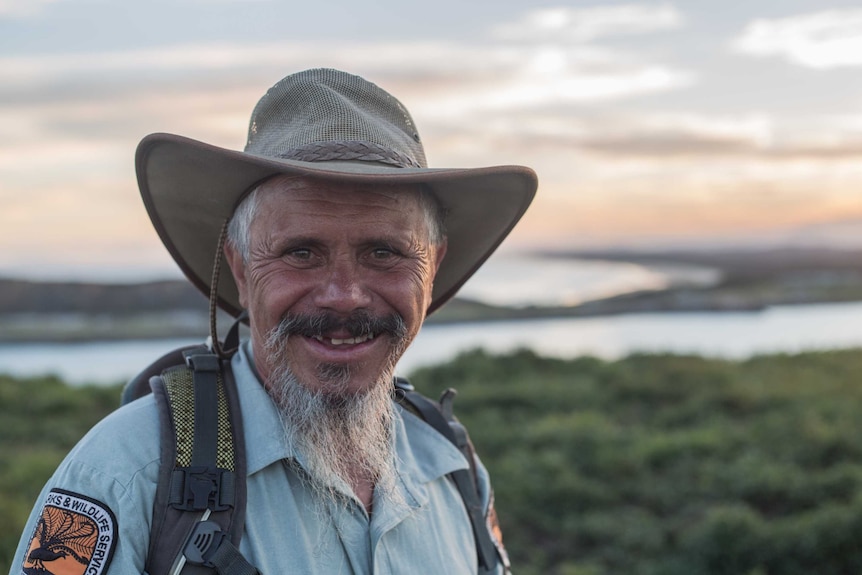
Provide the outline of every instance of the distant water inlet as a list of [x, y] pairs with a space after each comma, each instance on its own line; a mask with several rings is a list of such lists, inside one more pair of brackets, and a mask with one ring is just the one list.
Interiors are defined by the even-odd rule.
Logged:
[[[434, 325], [425, 326], [399, 365], [399, 373], [406, 374], [417, 367], [450, 360], [460, 352], [480, 347], [496, 353], [520, 348], [528, 348], [546, 356], [567, 357], [590, 355], [612, 359], [636, 352], [669, 352], [741, 359], [755, 354], [862, 347], [862, 303], [778, 306], [760, 312], [672, 313], [635, 314], [603, 317]], [[103, 342], [80, 344], [22, 344], [0, 345], [0, 371], [24, 376], [54, 373], [73, 383], [109, 383], [127, 380], [156, 358], [175, 347], [195, 342], [187, 340], [153, 340], [149, 341]]]
[[730, 359], [741, 359], [760, 354], [789, 353], [862, 347], [862, 302], [771, 307], [761, 311], [737, 312], [651, 313], [582, 318], [572, 318], [455, 325], [430, 325], [423, 328], [413, 346], [407, 352], [399, 366], [406, 372], [415, 367], [447, 361], [466, 349], [480, 348], [499, 353], [521, 348], [531, 349], [543, 355], [567, 358], [589, 355], [607, 359], [617, 359], [633, 353], [660, 353], [691, 354]]
[[490, 259], [460, 290], [459, 296], [495, 305], [522, 307], [533, 305], [542, 306], [571, 306], [594, 300], [640, 291], [658, 291], [674, 287], [708, 287], [716, 284], [721, 278], [721, 272], [713, 268], [679, 264], [642, 265], [634, 263], [596, 260], [507, 255]]

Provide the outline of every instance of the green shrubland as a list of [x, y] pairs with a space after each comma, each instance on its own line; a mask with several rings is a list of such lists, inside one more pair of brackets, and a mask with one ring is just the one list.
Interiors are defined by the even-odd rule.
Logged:
[[506, 544], [521, 574], [596, 575], [612, 574], [663, 575], [731, 575], [862, 574], [862, 390], [862, 351], [853, 351], [765, 357], [736, 362], [674, 356], [634, 356], [613, 363], [587, 358], [566, 361], [540, 358], [527, 351], [501, 356], [472, 352], [448, 364], [419, 371], [412, 380], [424, 393], [435, 394], [448, 385], [459, 389], [455, 410], [467, 425], [478, 450], [493, 475]]
[[[611, 363], [593, 358], [566, 360], [543, 358], [525, 350], [501, 356], [472, 351], [448, 363], [419, 370], [410, 378], [421, 391], [434, 397], [447, 387], [457, 387], [456, 412], [469, 429], [480, 456], [494, 477], [497, 505], [508, 549], [519, 575], [741, 575], [862, 574], [862, 350], [757, 357], [746, 361], [727, 361], [681, 356], [634, 356]], [[0, 570], [7, 567], [27, 515], [45, 480], [64, 454], [93, 423], [118, 405], [118, 387], [69, 387], [54, 379], [16, 380], [0, 376]]]
[[31, 509], [44, 484], [64, 456], [95, 423], [118, 406], [120, 387], [71, 387], [54, 377], [21, 379], [0, 375], [0, 492], [0, 572], [6, 572]]

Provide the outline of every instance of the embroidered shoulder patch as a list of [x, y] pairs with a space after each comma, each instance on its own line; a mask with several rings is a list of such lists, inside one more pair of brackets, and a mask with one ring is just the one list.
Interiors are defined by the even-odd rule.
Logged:
[[41, 514], [23, 561], [22, 572], [28, 575], [100, 575], [106, 571], [113, 554], [117, 537], [117, 522], [111, 510], [103, 503], [82, 495], [58, 489], [52, 489], [46, 496]]

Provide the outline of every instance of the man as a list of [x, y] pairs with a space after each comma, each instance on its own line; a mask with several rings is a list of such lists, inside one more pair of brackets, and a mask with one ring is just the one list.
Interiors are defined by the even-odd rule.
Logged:
[[[420, 418], [393, 401], [393, 376], [398, 359], [415, 337], [425, 317], [448, 300], [506, 236], [525, 211], [535, 193], [536, 177], [528, 168], [429, 169], [411, 116], [395, 98], [364, 79], [334, 70], [310, 70], [289, 76], [269, 90], [253, 111], [245, 152], [234, 152], [165, 133], [144, 138], [136, 154], [139, 185], [150, 216], [165, 245], [191, 281], [234, 316], [247, 309], [250, 335], [229, 362], [243, 421], [247, 490], [244, 531], [238, 548], [247, 563], [266, 574], [399, 573], [477, 573], [477, 545], [468, 513], [450, 474], [470, 467], [462, 452]], [[160, 464], [158, 410], [151, 395], [123, 407], [96, 426], [66, 458], [43, 491], [23, 535], [13, 566], [14, 573], [139, 573], [151, 568], [149, 547]], [[491, 488], [484, 468], [477, 464], [478, 491], [486, 518], [493, 521]], [[489, 572], [503, 573], [503, 561], [494, 561]], [[220, 273], [224, 260], [231, 273]]]

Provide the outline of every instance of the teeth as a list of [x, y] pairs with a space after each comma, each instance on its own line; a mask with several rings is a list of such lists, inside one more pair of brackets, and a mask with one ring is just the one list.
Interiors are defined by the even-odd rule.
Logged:
[[[328, 340], [328, 344], [329, 343], [336, 346], [343, 345], [353, 345], [361, 343], [368, 341], [373, 338], [373, 334], [366, 334], [353, 338], [332, 338]], [[315, 335], [314, 338], [315, 339], [322, 342], [327, 342], [322, 336]]]

